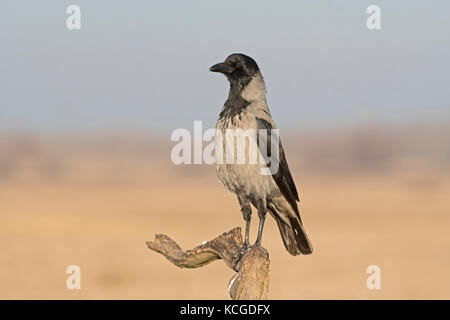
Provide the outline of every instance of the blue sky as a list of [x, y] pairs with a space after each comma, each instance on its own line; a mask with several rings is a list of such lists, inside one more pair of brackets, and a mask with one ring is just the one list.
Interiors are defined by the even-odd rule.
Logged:
[[[272, 1], [74, 1], [17, 1], [3, 1], [0, 16], [0, 130], [22, 130], [42, 132], [128, 130], [154, 132], [167, 132], [180, 127], [191, 128], [194, 120], [203, 120], [206, 127], [213, 127], [227, 94], [228, 84], [223, 76], [208, 71], [209, 66], [224, 59], [229, 53], [240, 52], [253, 56], [260, 66], [267, 83], [269, 107], [280, 128], [292, 130], [349, 126], [365, 123], [405, 123], [418, 120], [450, 119], [450, 34], [450, 1], [287, 1], [276, 3]], [[70, 31], [66, 28], [66, 7], [74, 3], [81, 7], [82, 30]], [[366, 27], [366, 9], [372, 3], [381, 7], [382, 31], [369, 31]]]

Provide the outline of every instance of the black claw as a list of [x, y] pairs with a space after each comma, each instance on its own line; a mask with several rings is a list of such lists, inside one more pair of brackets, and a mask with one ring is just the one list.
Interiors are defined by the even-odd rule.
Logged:
[[234, 255], [234, 257], [237, 263], [240, 259], [241, 259], [243, 255], [247, 252], [250, 247], [249, 244], [244, 244], [243, 247], [240, 248]]

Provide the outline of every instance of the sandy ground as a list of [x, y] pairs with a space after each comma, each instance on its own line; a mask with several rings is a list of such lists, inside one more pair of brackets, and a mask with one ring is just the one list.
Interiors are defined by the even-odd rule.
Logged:
[[[145, 241], [152, 240], [155, 233], [166, 233], [186, 249], [197, 245], [243, 223], [236, 199], [219, 184], [213, 174], [200, 177], [193, 176], [176, 181], [119, 184], [45, 183], [0, 183], [0, 298], [61, 299], [229, 299], [226, 287], [233, 274], [220, 260], [200, 269], [184, 270], [173, 266], [161, 256], [146, 249]], [[450, 197], [450, 180], [445, 177], [419, 184], [407, 178], [390, 176], [326, 177], [294, 175], [301, 190], [301, 212], [315, 250], [314, 255], [292, 257], [284, 249], [274, 221], [269, 217], [262, 243], [269, 250], [271, 261], [271, 276], [270, 299], [380, 299], [450, 298]], [[67, 290], [66, 285], [66, 267], [73, 264], [81, 266], [82, 290]], [[381, 268], [381, 290], [368, 290], [366, 286], [366, 267], [374, 264]], [[257, 218], [255, 213], [252, 228], [252, 241], [255, 237]]]

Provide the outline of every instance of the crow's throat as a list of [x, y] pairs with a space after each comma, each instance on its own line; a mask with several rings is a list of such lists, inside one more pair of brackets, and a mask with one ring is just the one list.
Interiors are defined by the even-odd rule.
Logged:
[[229, 95], [219, 116], [220, 119], [231, 119], [231, 122], [238, 115], [239, 115], [249, 106], [250, 102], [246, 100], [242, 97], [242, 93], [246, 86], [250, 83], [251, 79], [250, 77], [242, 78], [237, 81], [230, 81], [230, 90]]

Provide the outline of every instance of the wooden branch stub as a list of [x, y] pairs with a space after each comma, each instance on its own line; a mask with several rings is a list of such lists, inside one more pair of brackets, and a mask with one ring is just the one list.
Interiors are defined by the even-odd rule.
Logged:
[[207, 242], [190, 250], [184, 251], [172, 239], [165, 235], [159, 234], [155, 236], [155, 241], [153, 242], [148, 241], [147, 245], [150, 249], [160, 253], [166, 257], [171, 262], [177, 266], [183, 268], [197, 268], [219, 259], [223, 259], [228, 266], [234, 270], [236, 263], [233, 256], [243, 245], [243, 241], [241, 233], [241, 229], [238, 227], [226, 232], [213, 240]]
[[190, 250], [183, 251], [177, 243], [167, 236], [162, 234], [156, 235], [154, 241], [147, 241], [148, 248], [163, 255], [171, 262], [177, 266], [183, 268], [195, 268], [203, 266], [219, 259], [224, 260], [225, 264], [237, 273], [231, 280], [228, 289], [232, 299], [267, 299], [268, 295], [269, 279], [270, 274], [269, 267], [270, 262], [268, 253], [263, 247], [255, 247], [245, 252], [239, 261], [236, 261], [235, 253], [243, 246], [243, 242], [241, 229], [238, 227], [226, 232], [216, 238]]
[[241, 300], [256, 299], [254, 300], [268, 299], [268, 294], [270, 274], [269, 266], [270, 262], [268, 253], [266, 249], [262, 247], [256, 247], [249, 250], [241, 259], [239, 265], [239, 270], [231, 280], [228, 289], [230, 295], [233, 300]]

